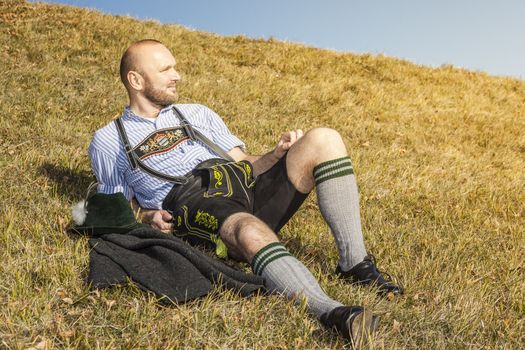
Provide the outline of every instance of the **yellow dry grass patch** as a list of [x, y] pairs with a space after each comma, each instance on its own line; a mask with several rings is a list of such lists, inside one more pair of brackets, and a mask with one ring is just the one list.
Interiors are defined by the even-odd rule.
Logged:
[[360, 303], [376, 309], [382, 321], [371, 348], [520, 348], [525, 342], [525, 273], [523, 268], [525, 209], [525, 84], [518, 80], [499, 78], [446, 66], [433, 69], [382, 56], [343, 54], [270, 40], [249, 40], [243, 37], [222, 37], [177, 27], [67, 7], [11, 1], [0, 1], [0, 177], [0, 348], [154, 348], [339, 349], [344, 343], [323, 330], [302, 308], [275, 297], [244, 299], [219, 290], [206, 299], [175, 307], [161, 307], [155, 300], [132, 287], [94, 292], [84, 283], [88, 267], [87, 239], [66, 234], [70, 205], [82, 197], [91, 177], [86, 150], [93, 132], [121, 112], [127, 100], [117, 74], [119, 56], [130, 43], [141, 38], [158, 38], [174, 51], [184, 80], [180, 86], [182, 101], [206, 104], [222, 115], [233, 131], [246, 141], [252, 154], [267, 151], [284, 129], [324, 126], [338, 128], [351, 152], [360, 185], [363, 220], [368, 247], [379, 259], [380, 266], [402, 278], [408, 293], [395, 302], [381, 300], [368, 290], [340, 283], [332, 274], [337, 259], [333, 241], [319, 214], [313, 195], [281, 234], [294, 253], [307, 263], [329, 293], [347, 304]]

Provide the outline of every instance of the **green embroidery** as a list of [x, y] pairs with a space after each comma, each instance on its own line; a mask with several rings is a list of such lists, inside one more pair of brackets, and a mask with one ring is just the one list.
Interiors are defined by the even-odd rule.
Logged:
[[219, 171], [216, 169], [213, 170], [214, 177], [216, 180], [216, 182], [215, 187], [218, 188], [220, 186], [222, 186], [222, 182], [223, 174]]
[[251, 172], [251, 168], [249, 164], [248, 163], [244, 163], [244, 167], [245, 171], [248, 176], [248, 178], [250, 178]]
[[218, 235], [212, 235], [211, 237], [212, 241], [216, 244], [215, 252], [218, 257], [224, 259], [228, 257], [228, 250], [225, 244], [222, 240]]
[[[203, 193], [204, 198], [208, 198], [220, 196], [225, 197], [229, 197], [232, 195], [233, 191], [230, 176], [227, 170], [221, 165], [216, 165], [218, 166], [212, 167], [213, 171], [213, 178], [210, 179], [210, 184], [207, 191]], [[226, 194], [226, 188], [228, 191]], [[215, 190], [218, 189], [219, 191]]]
[[214, 216], [209, 214], [209, 213], [198, 210], [196, 215], [195, 218], [195, 223], [212, 230], [213, 231], [219, 230], [218, 229], [218, 221]]

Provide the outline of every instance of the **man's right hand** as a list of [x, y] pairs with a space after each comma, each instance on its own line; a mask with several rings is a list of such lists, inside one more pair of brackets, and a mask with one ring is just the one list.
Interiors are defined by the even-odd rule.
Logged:
[[172, 220], [172, 216], [168, 211], [164, 210], [148, 210], [142, 213], [142, 222], [150, 225], [154, 228], [159, 230], [165, 233], [169, 233], [172, 231], [173, 225], [171, 221]]

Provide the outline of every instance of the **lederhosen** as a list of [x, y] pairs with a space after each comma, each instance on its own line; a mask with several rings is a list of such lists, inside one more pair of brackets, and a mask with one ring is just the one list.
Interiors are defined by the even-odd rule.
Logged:
[[245, 161], [236, 162], [222, 149], [193, 127], [178, 109], [173, 105], [173, 111], [181, 122], [181, 126], [167, 130], [161, 130], [161, 137], [171, 137], [171, 144], [177, 144], [188, 139], [200, 141], [222, 158], [208, 159], [184, 176], [171, 176], [160, 172], [144, 164], [140, 158], [159, 150], [142, 146], [149, 145], [148, 141], [155, 137], [160, 138], [156, 133], [147, 137], [132, 148], [126, 135], [122, 121], [118, 118], [115, 123], [132, 169], [139, 168], [153, 176], [175, 184], [162, 203], [162, 208], [172, 213], [173, 217], [174, 234], [187, 240], [190, 244], [205, 245], [216, 249], [217, 255], [225, 257], [228, 251], [220, 239], [219, 230], [226, 218], [235, 213], [246, 212], [257, 216], [276, 232], [287, 222], [308, 195], [297, 191], [288, 179], [286, 169], [286, 157], [281, 158], [270, 170], [254, 179], [252, 163]]

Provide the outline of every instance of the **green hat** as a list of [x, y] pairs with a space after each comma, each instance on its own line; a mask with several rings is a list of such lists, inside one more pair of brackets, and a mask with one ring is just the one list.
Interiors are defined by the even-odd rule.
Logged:
[[[99, 193], [94, 194], [88, 198], [87, 202], [80, 202], [73, 210], [73, 215], [75, 223], [71, 230], [95, 236], [112, 233], [126, 233], [136, 228], [143, 228], [150, 227], [149, 225], [138, 223], [135, 218], [134, 213], [130, 205], [129, 201], [125, 198], [124, 193], [109, 194]], [[79, 214], [79, 210], [84, 212]]]

